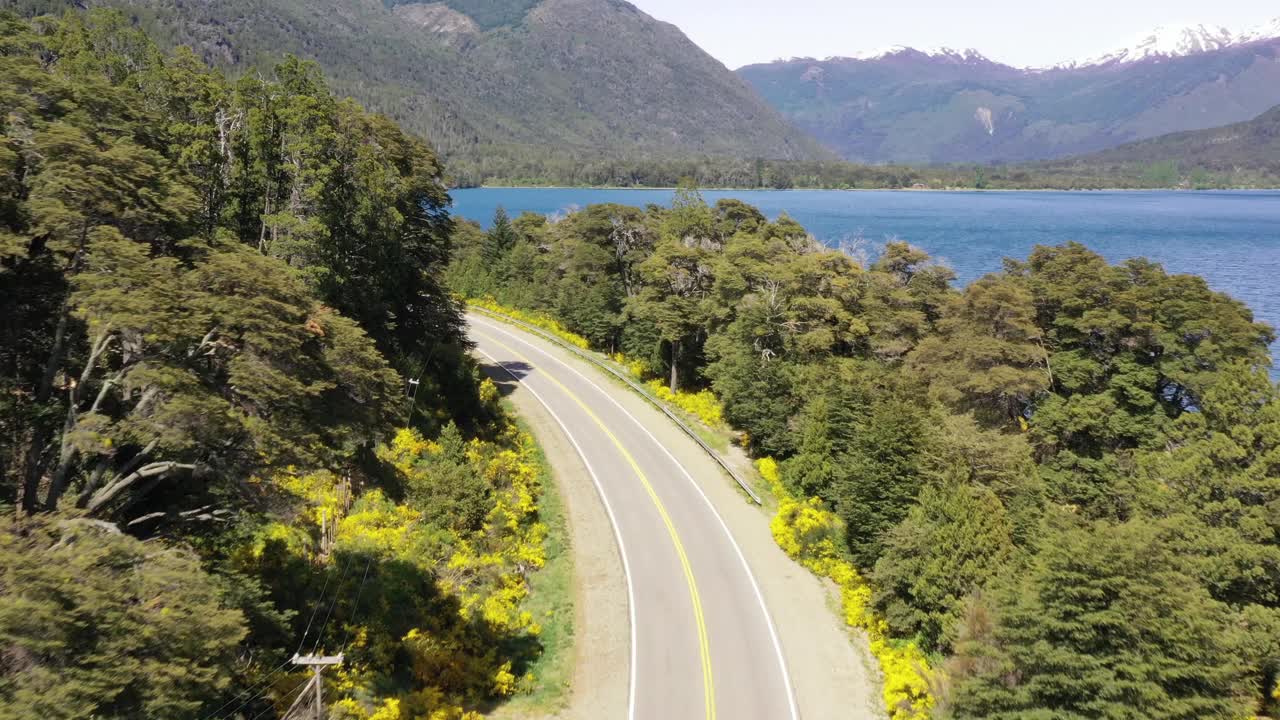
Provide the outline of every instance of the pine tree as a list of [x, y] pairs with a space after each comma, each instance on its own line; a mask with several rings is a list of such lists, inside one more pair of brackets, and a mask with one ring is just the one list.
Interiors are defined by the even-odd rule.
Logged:
[[504, 208], [500, 205], [495, 211], [491, 229], [487, 232], [484, 248], [485, 258], [491, 263], [490, 267], [496, 270], [505, 259], [518, 240], [518, 236]]

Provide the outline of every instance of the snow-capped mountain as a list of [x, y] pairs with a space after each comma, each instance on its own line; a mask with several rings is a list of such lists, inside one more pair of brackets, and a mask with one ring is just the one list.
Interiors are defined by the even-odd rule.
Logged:
[[1019, 162], [1090, 153], [1133, 141], [1174, 133], [1224, 126], [1254, 118], [1280, 104], [1280, 23], [1279, 19], [1242, 33], [1205, 25], [1165, 28], [1139, 38], [1129, 46], [1094, 59], [1046, 68], [1017, 67], [987, 59], [976, 51], [895, 47], [825, 60], [802, 58], [742, 68], [737, 73], [787, 118], [849, 160], [872, 163], [956, 163]]
[[1249, 31], [1241, 34], [1237, 39], [1237, 43], [1252, 42], [1271, 39], [1280, 38], [1280, 16], [1271, 21]]
[[[824, 59], [828, 61], [846, 61], [850, 60], [867, 61], [875, 61], [902, 55], [913, 55], [955, 62], [990, 62], [983, 54], [974, 48], [962, 49], [941, 46], [920, 48], [902, 45], [892, 46], [857, 52], [851, 55], [834, 56]], [[808, 58], [791, 58], [791, 60], [800, 60]]]
[[1224, 27], [1195, 24], [1162, 26], [1137, 38], [1130, 44], [1097, 57], [1062, 64], [1057, 67], [1079, 68], [1166, 58], [1181, 57], [1214, 51], [1248, 43], [1280, 37], [1280, 17], [1270, 22], [1248, 31], [1236, 33]]

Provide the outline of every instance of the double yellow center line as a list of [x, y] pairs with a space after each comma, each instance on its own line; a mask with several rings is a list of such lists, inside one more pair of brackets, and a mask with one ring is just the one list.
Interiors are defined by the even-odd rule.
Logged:
[[[603, 432], [619, 451], [635, 473], [653, 503], [667, 530], [683, 570], [691, 598], [698, 635], [703, 675], [705, 712], [707, 720], [715, 720], [716, 714], [713, 673], [708, 638], [700, 596], [688, 556], [677, 531], [665, 507], [647, 477], [631, 454], [593, 410], [566, 386], [550, 374], [543, 371], [542, 376], [554, 384], [580, 407]], [[473, 327], [474, 332], [505, 351], [531, 368], [536, 368], [533, 362], [515, 350], [489, 335], [478, 331]]]

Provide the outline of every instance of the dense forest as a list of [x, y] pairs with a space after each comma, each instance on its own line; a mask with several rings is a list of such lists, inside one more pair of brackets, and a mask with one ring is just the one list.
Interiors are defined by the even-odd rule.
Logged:
[[868, 580], [870, 609], [882, 617], [888, 643], [921, 649], [922, 689], [899, 695], [893, 717], [1233, 719], [1277, 713], [1280, 619], [1280, 390], [1269, 380], [1271, 331], [1244, 306], [1193, 276], [1172, 275], [1145, 259], [1114, 265], [1078, 244], [1041, 248], [960, 290], [949, 270], [907, 244], [888, 244], [873, 261], [820, 246], [786, 215], [772, 222], [751, 206], [729, 199], [710, 206], [685, 186], [671, 208], [596, 205], [560, 219], [499, 214], [490, 232], [466, 223], [458, 228], [449, 282], [461, 293], [552, 316], [603, 351], [624, 353], [675, 390], [712, 389], [749, 450], [779, 469], [780, 494], [815, 500], [786, 508], [773, 528], [783, 546], [833, 542], [825, 566], [846, 561]]
[[541, 628], [526, 607], [531, 577], [547, 561], [539, 502], [546, 477], [533, 442], [513, 424], [467, 354], [460, 307], [442, 285], [453, 229], [440, 166], [429, 147], [385, 119], [332, 96], [315, 66], [288, 58], [270, 75], [229, 81], [183, 50], [167, 56], [119, 14], [97, 12], [28, 21], [0, 13], [0, 619], [0, 718], [278, 718], [300, 695], [310, 670], [289, 664], [293, 653], [345, 654], [346, 663], [327, 674], [326, 701], [334, 719], [462, 718], [535, 687], [532, 671], [542, 656]]

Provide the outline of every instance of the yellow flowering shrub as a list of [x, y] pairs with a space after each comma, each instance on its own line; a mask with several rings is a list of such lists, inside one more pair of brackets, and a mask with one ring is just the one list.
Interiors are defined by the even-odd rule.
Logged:
[[695, 417], [704, 424], [712, 428], [719, 428], [724, 426], [723, 406], [715, 395], [709, 390], [703, 390], [693, 393], [684, 391], [672, 393], [667, 385], [658, 380], [651, 380], [646, 385], [650, 392], [660, 400], [678, 408]]
[[844, 619], [849, 626], [863, 629], [867, 633], [871, 650], [879, 662], [883, 676], [882, 698], [893, 720], [927, 720], [934, 705], [927, 681], [930, 671], [927, 658], [914, 642], [893, 640], [888, 637], [888, 624], [873, 612], [871, 605], [871, 589], [853, 564], [844, 558], [840, 550], [843, 527], [840, 519], [815, 497], [805, 501], [794, 499], [782, 483], [777, 462], [770, 457], [756, 462], [757, 469], [779, 500], [779, 509], [771, 524], [771, 531], [779, 546], [791, 557], [819, 576], [831, 579], [840, 589]]
[[[350, 638], [348, 662], [333, 674], [331, 689], [340, 699], [333, 707], [333, 717], [345, 720], [478, 720], [478, 715], [465, 709], [535, 689], [534, 676], [517, 668], [527, 667], [531, 658], [520, 649], [535, 645], [521, 640], [538, 636], [542, 629], [524, 606], [530, 592], [528, 575], [545, 566], [547, 529], [538, 516], [544, 481], [534, 440], [500, 415], [490, 439], [431, 441], [412, 429], [401, 430], [375, 454], [403, 488], [419, 486], [437, 472], [461, 473], [481, 482], [484, 515], [473, 525], [442, 522], [411, 499], [397, 502], [380, 489], [368, 489], [348, 507], [337, 478], [326, 473], [285, 473], [273, 480], [297, 501], [292, 524], [264, 527], [263, 536], [305, 545], [310, 535], [298, 529], [313, 526], [320, 517], [335, 518], [335, 555], [352, 566], [337, 577], [369, 577], [363, 612], [342, 634]], [[400, 658], [409, 659], [411, 684], [392, 694], [387, 689], [386, 665]], [[497, 388], [481, 386], [481, 397], [491, 391], [496, 404]], [[380, 621], [369, 616], [374, 610], [390, 614]], [[385, 631], [403, 622], [395, 634]]]
[[530, 325], [540, 328], [581, 349], [588, 349], [590, 344], [587, 339], [568, 330], [559, 321], [544, 313], [526, 311], [501, 305], [491, 298], [469, 299], [468, 304], [474, 307], [505, 315]]
[[651, 374], [651, 369], [647, 363], [641, 360], [630, 358], [621, 353], [614, 353], [609, 356], [612, 361], [618, 365], [622, 366], [624, 370], [636, 380], [641, 380]]
[[327, 470], [305, 473], [299, 473], [291, 469], [276, 475], [273, 479], [274, 484], [301, 500], [304, 504], [298, 520], [318, 527], [323, 517], [330, 522], [335, 521], [345, 509], [339, 493], [339, 478]]

